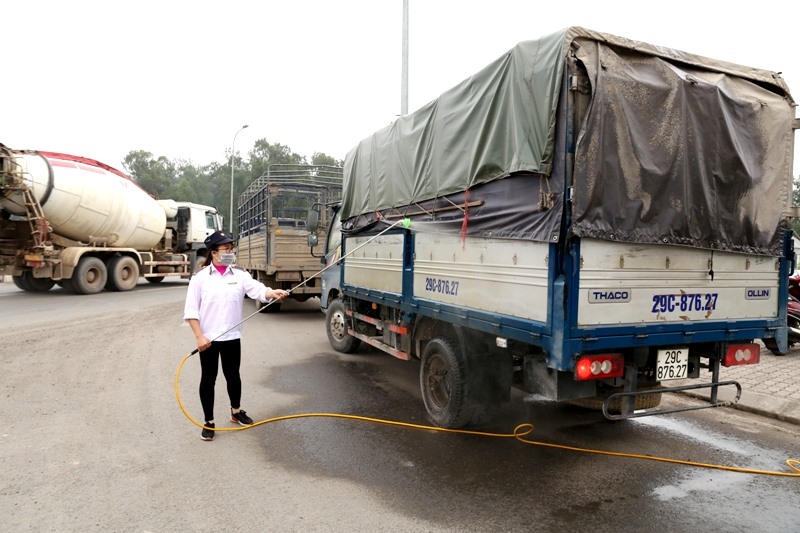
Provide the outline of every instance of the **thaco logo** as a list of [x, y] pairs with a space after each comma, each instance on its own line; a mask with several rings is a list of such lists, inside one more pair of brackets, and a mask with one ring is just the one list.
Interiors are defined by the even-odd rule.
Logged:
[[600, 289], [589, 291], [589, 303], [623, 303], [630, 302], [631, 298], [631, 293], [630, 289], [614, 289], [612, 290]]

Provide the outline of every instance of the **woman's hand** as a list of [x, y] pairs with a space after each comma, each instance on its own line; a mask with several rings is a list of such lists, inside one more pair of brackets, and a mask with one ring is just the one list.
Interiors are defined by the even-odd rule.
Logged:
[[201, 335], [197, 337], [197, 341], [198, 349], [200, 352], [204, 351], [210, 347], [211, 342], [208, 338], [203, 335]]
[[268, 289], [265, 294], [266, 299], [269, 300], [277, 299], [278, 300], [285, 298], [289, 295], [288, 291], [280, 289]]

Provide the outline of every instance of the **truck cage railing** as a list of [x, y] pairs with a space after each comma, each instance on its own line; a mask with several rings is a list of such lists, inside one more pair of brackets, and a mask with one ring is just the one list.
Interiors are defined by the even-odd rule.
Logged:
[[342, 193], [342, 168], [320, 165], [276, 165], [270, 165], [267, 173], [254, 180], [240, 196], [238, 204], [238, 232], [240, 237], [260, 231], [272, 223], [284, 228], [291, 228], [305, 230], [305, 218], [312, 205], [340, 200]]
[[343, 179], [343, 172], [341, 167], [321, 165], [305, 165], [275, 164], [269, 166], [267, 172], [253, 181], [238, 198], [240, 206], [271, 184], [284, 185], [294, 185], [299, 188], [306, 187], [310, 189], [326, 188], [335, 199], [340, 198]]

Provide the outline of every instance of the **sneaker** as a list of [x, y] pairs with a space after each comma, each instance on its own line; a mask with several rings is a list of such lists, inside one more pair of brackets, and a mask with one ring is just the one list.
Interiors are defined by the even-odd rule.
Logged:
[[231, 410], [231, 422], [238, 423], [244, 426], [248, 425], [252, 425], [254, 422], [246, 413], [243, 409], [238, 412], [234, 414]]
[[215, 433], [214, 429], [216, 424], [207, 422], [206, 421], [205, 426], [202, 430], [201, 435], [201, 439], [205, 441], [211, 441], [215, 438]]

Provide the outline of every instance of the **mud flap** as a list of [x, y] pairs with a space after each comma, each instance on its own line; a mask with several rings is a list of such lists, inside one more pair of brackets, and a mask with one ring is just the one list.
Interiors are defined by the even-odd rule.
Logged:
[[467, 365], [467, 396], [471, 404], [482, 405], [494, 405], [510, 401], [513, 374], [513, 363], [511, 355], [508, 350], [497, 347], [493, 342], [493, 337], [482, 335], [474, 335], [462, 329], [459, 333], [459, 340], [464, 353]]

